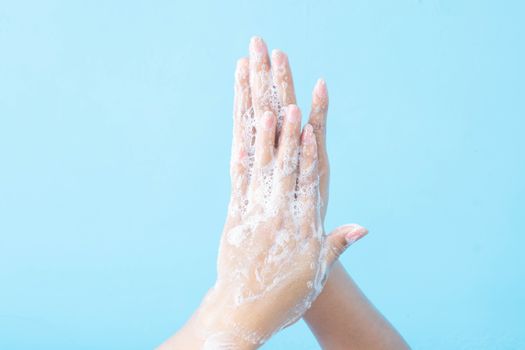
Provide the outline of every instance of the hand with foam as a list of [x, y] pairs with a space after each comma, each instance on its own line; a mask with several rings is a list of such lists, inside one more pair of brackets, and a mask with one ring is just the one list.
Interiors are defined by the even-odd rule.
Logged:
[[234, 115], [234, 131], [231, 166], [232, 191], [228, 214], [219, 249], [217, 281], [192, 319], [177, 335], [165, 344], [166, 348], [241, 349], [256, 348], [275, 333], [298, 320], [320, 293], [331, 266], [347, 247], [368, 232], [357, 224], [342, 226], [329, 235], [324, 235], [323, 224], [327, 197], [328, 167], [324, 142], [324, 123], [328, 101], [325, 83], [320, 79], [314, 90], [310, 122], [301, 130], [301, 113], [296, 105], [290, 70], [285, 54], [275, 50], [270, 63], [265, 43], [259, 38], [253, 38], [250, 44], [250, 58], [239, 60], [236, 72]]

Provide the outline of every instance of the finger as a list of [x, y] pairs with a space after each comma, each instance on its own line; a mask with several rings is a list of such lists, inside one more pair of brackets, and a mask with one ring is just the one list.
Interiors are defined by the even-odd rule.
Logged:
[[276, 49], [272, 51], [272, 62], [271, 66], [272, 72], [272, 79], [277, 91], [277, 94], [282, 105], [285, 106], [292, 104], [296, 104], [296, 100], [292, 74], [287, 55], [283, 52]]
[[230, 213], [234, 216], [242, 211], [241, 205], [244, 201], [248, 182], [248, 151], [250, 147], [246, 126], [247, 120], [250, 116], [251, 110], [251, 102], [249, 86], [249, 63], [247, 58], [240, 58], [237, 63], [235, 75], [234, 96], [233, 133], [232, 150], [231, 154], [230, 171], [232, 192], [230, 203]]
[[275, 128], [276, 123], [276, 119], [273, 113], [269, 111], [266, 111], [261, 119], [259, 123], [257, 135], [256, 139], [255, 156], [255, 169], [263, 169], [270, 163], [273, 158], [274, 150]]
[[326, 84], [323, 79], [319, 79], [317, 82], [312, 94], [312, 105], [308, 123], [312, 126], [317, 142], [319, 166], [320, 180], [321, 212], [322, 219], [325, 216], [328, 199], [329, 189], [329, 165], [328, 156], [326, 148], [326, 126], [328, 106], [328, 94]]
[[332, 266], [332, 265], [341, 255], [347, 248], [355, 242], [363, 237], [368, 233], [367, 229], [359, 225], [355, 224], [349, 224], [347, 225], [341, 226], [332, 231], [326, 238], [326, 244], [328, 245], [328, 249], [327, 260], [328, 266]]
[[250, 63], [250, 85], [252, 97], [252, 102], [256, 119], [260, 119], [265, 111], [272, 110], [271, 101], [271, 93], [272, 83], [270, 65], [270, 60], [268, 54], [267, 47], [261, 37], [253, 37], [250, 42], [250, 55], [249, 59]]
[[232, 166], [231, 173], [236, 175], [245, 171], [244, 167], [238, 165], [239, 156], [248, 151], [250, 147], [250, 142], [247, 137], [246, 126], [247, 118], [251, 108], [251, 103], [249, 83], [249, 64], [247, 58], [242, 58], [238, 60], [235, 75], [234, 98], [233, 132], [231, 164]]
[[316, 141], [312, 126], [308, 124], [304, 127], [301, 139], [301, 149], [299, 161], [299, 174], [297, 184], [297, 213], [299, 216], [311, 218], [313, 220], [317, 217], [319, 206], [319, 179]]
[[274, 154], [274, 146], [275, 134], [276, 118], [272, 112], [266, 111], [258, 123], [255, 150], [255, 158], [252, 179], [249, 191], [249, 201], [254, 204], [262, 198], [268, 198], [271, 192], [271, 184], [272, 186], [271, 176], [273, 172], [272, 162]]
[[275, 191], [282, 195], [288, 195], [295, 190], [298, 168], [298, 158], [300, 143], [300, 139], [301, 113], [299, 109], [296, 105], [289, 105], [286, 109], [282, 130], [281, 141], [277, 152], [276, 163], [274, 171], [274, 181], [278, 189]]
[[283, 52], [279, 50], [273, 50], [271, 57], [271, 65], [273, 84], [275, 88], [277, 96], [277, 112], [278, 119], [276, 137], [278, 140], [282, 124], [282, 120], [284, 115], [284, 107], [292, 104], [296, 104], [296, 99], [292, 75], [287, 55]]

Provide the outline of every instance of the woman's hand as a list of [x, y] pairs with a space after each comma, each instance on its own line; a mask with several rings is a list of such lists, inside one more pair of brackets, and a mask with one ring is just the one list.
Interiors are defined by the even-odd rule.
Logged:
[[251, 331], [250, 340], [260, 343], [283, 327], [299, 319], [320, 292], [329, 267], [347, 243], [345, 236], [335, 236], [330, 241], [324, 234], [320, 219], [319, 178], [317, 163], [317, 149], [312, 127], [307, 124], [300, 139], [300, 110], [294, 105], [290, 105], [286, 110], [279, 149], [274, 150], [276, 116], [268, 110], [258, 119], [254, 151], [253, 167], [250, 167], [250, 153], [243, 150], [236, 151], [232, 166], [232, 176], [236, 190], [232, 195], [229, 215], [221, 241], [218, 263], [218, 277], [215, 291], [224, 298], [232, 309], [257, 316], [236, 328], [244, 327]]

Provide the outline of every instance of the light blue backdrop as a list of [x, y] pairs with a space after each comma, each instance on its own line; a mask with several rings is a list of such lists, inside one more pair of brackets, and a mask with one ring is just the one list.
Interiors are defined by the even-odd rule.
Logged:
[[[331, 99], [328, 136], [333, 172], [327, 230], [346, 222], [358, 222], [369, 227], [371, 234], [349, 250], [341, 260], [371, 299], [416, 349], [525, 349], [524, 194], [525, 59], [523, 14], [525, 7], [521, 1], [404, 0], [400, 1], [307, 1], [222, 2], [184, 1], [0, 1], [0, 349], [151, 349], [184, 322], [214, 279], [216, 249], [226, 211], [229, 190], [228, 169], [231, 129], [233, 70], [236, 59], [247, 52], [248, 39], [255, 34], [263, 36], [271, 48], [278, 47], [290, 53], [301, 108], [307, 109], [311, 89], [319, 76], [327, 78]], [[302, 322], [276, 336], [265, 349], [317, 349], [316, 341]]]

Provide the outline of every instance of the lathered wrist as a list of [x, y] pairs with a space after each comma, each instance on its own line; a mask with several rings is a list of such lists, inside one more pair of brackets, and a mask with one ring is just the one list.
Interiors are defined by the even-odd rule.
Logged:
[[209, 350], [223, 348], [245, 350], [256, 349], [261, 346], [268, 337], [264, 329], [260, 323], [256, 312], [248, 305], [239, 306], [234, 303], [231, 295], [217, 287], [213, 287], [207, 294], [196, 313], [193, 317], [189, 325], [194, 333], [203, 340], [203, 349]]

